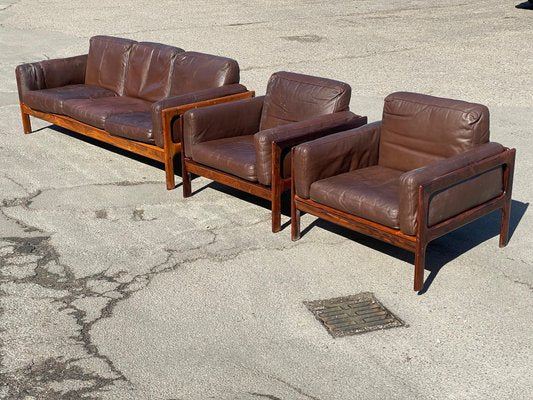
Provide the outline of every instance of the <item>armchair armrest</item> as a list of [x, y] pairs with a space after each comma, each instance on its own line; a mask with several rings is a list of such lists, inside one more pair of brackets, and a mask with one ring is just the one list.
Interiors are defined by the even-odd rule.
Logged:
[[202, 108], [187, 111], [183, 116], [183, 146], [186, 157], [193, 158], [192, 151], [192, 147], [196, 144], [203, 142], [231, 137], [255, 134], [259, 129], [260, 121], [264, 98], [264, 96]]
[[179, 138], [182, 132], [175, 132], [172, 136], [173, 126], [173, 121], [185, 113], [189, 109], [236, 100], [243, 98], [253, 97], [253, 92], [248, 92], [245, 86], [238, 84], [231, 84], [207, 89], [181, 95], [167, 97], [152, 104], [151, 111], [154, 138], [157, 146], [163, 147], [164, 143], [164, 132], [169, 131], [169, 138]]
[[22, 103], [24, 94], [28, 91], [54, 88], [74, 84], [83, 84], [85, 81], [85, 74], [87, 59], [87, 54], [77, 56], [59, 59], [46, 60], [38, 62], [24, 64], [17, 66], [15, 71], [16, 75], [19, 98]]
[[379, 143], [381, 127], [381, 122], [379, 121], [358, 128], [338, 133], [299, 145], [293, 148], [293, 161], [295, 193], [302, 198], [309, 198], [309, 189], [313, 182], [353, 170], [376, 165], [378, 161]]
[[510, 190], [510, 186], [506, 187], [504, 178], [505, 170], [511, 168], [514, 163], [514, 150], [507, 149], [497, 143], [493, 142], [478, 146], [468, 151], [423, 167], [404, 173], [400, 178], [400, 228], [403, 233], [410, 235], [415, 235], [417, 231], [418, 210], [424, 210], [423, 219], [428, 228], [497, 197]]
[[[272, 178], [272, 172], [275, 165], [280, 165], [283, 158], [290, 154], [290, 148], [299, 144], [338, 132], [354, 128], [366, 124], [367, 120], [367, 116], [360, 116], [348, 111], [344, 111], [331, 114], [322, 115], [314, 118], [282, 125], [256, 133], [254, 138], [256, 153], [256, 164], [258, 181], [264, 185], [270, 185]], [[277, 161], [273, 163], [273, 155]]]

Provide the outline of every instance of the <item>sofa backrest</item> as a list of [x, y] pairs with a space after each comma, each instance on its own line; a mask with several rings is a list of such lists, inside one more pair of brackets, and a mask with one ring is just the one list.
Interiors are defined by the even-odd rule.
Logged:
[[170, 95], [180, 95], [206, 89], [237, 83], [239, 83], [239, 66], [237, 61], [229, 58], [195, 52], [186, 51], [178, 54], [174, 63], [171, 80]]
[[351, 87], [346, 83], [324, 78], [288, 72], [276, 72], [270, 77], [267, 87], [260, 125], [260, 131], [288, 123], [300, 121], [322, 115], [349, 110], [349, 105], [351, 94]]
[[484, 105], [414, 93], [404, 92], [397, 92], [386, 97], [384, 106], [380, 140], [379, 157], [379, 165], [403, 171], [412, 170], [465, 151], [475, 146], [489, 141], [489, 109]]
[[85, 81], [86, 85], [93, 85], [102, 87], [112, 90], [122, 96], [124, 88], [124, 81], [127, 63], [132, 46], [136, 43], [134, 40], [105, 36], [95, 36], [90, 39], [90, 45], [87, 62]]
[[124, 95], [140, 98], [153, 102], [169, 96], [170, 91], [170, 82], [172, 67], [177, 55], [185, 50], [179, 48], [158, 43], [144, 42], [133, 44], [129, 56], [125, 76]]

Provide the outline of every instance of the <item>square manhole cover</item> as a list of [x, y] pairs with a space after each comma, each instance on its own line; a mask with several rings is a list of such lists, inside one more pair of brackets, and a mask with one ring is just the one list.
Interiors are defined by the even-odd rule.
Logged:
[[375, 297], [373, 293], [368, 292], [365, 292], [355, 295], [324, 300], [306, 301], [303, 303], [325, 327], [330, 334], [334, 337], [339, 337], [395, 327], [405, 326], [404, 322], [383, 306]]

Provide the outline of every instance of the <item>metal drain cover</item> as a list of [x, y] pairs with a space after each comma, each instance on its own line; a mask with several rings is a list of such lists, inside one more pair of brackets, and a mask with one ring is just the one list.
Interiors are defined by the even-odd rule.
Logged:
[[384, 307], [375, 297], [373, 293], [368, 292], [365, 292], [355, 295], [324, 300], [309, 301], [305, 301], [304, 304], [325, 327], [330, 334], [334, 337], [339, 337], [395, 327], [405, 326], [404, 322]]

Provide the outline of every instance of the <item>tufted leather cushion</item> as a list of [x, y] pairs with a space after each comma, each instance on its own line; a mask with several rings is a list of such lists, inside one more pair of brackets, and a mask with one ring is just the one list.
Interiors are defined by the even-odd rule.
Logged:
[[335, 112], [348, 110], [351, 93], [351, 89], [348, 84], [329, 79], [287, 72], [276, 72], [271, 76], [267, 88], [260, 126], [260, 130], [269, 129], [281, 125]]
[[132, 40], [106, 36], [95, 36], [90, 39], [90, 46], [88, 55], [85, 79], [85, 84], [90, 85], [99, 86], [113, 91], [122, 96], [124, 89], [124, 80], [128, 58], [132, 47], [136, 42]]
[[384, 106], [382, 124], [379, 155], [379, 165], [404, 171], [412, 170], [463, 152], [489, 140], [489, 112], [486, 106], [478, 104], [406, 92], [397, 92], [386, 97]]
[[235, 60], [223, 57], [207, 54], [195, 52], [183, 52], [178, 54], [174, 63], [171, 80], [170, 96], [180, 95], [196, 91], [237, 83], [239, 82], [239, 65]]
[[137, 97], [150, 101], [156, 101], [169, 96], [170, 90], [170, 80], [172, 67], [175, 59], [178, 53], [183, 52], [183, 50], [175, 47], [157, 43], [145, 42], [141, 42], [133, 45], [129, 55], [128, 63], [126, 71], [124, 93], [127, 96]]

